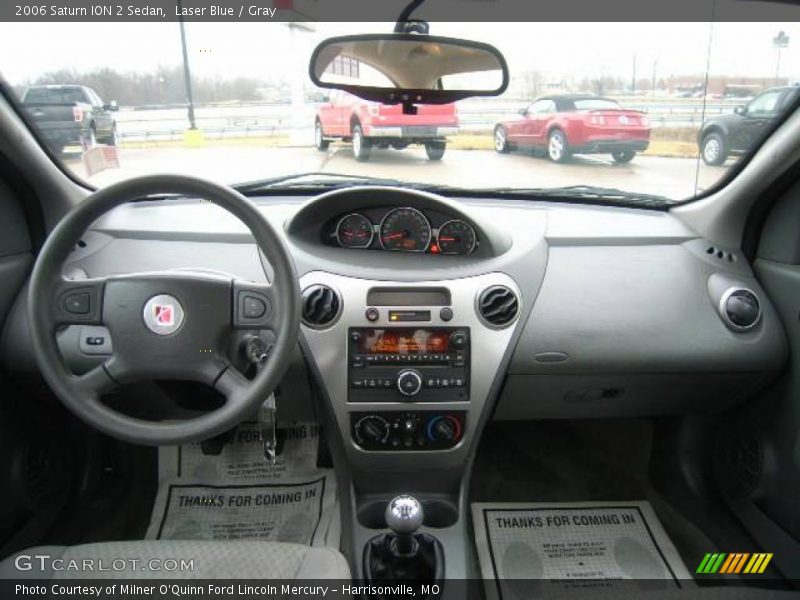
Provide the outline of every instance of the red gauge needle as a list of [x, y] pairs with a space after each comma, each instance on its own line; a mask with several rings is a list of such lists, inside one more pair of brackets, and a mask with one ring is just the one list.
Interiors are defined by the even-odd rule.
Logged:
[[385, 236], [384, 237], [383, 239], [388, 240], [390, 240], [399, 238], [404, 237], [404, 235], [401, 231], [401, 233], [396, 233]]
[[439, 240], [442, 241], [448, 242], [452, 241], [456, 241], [456, 238], [454, 237], [445, 237], [439, 236]]

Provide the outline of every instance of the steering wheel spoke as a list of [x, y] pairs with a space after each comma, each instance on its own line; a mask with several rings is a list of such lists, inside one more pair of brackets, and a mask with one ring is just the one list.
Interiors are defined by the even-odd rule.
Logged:
[[70, 380], [73, 387], [77, 389], [80, 393], [88, 396], [95, 397], [100, 395], [116, 387], [117, 383], [109, 373], [108, 365], [113, 359], [95, 367], [89, 371], [80, 375], [73, 375]]
[[67, 280], [62, 278], [57, 284], [53, 293], [52, 317], [54, 325], [66, 325], [73, 324], [96, 325], [102, 324], [102, 315], [104, 291], [106, 282], [106, 278], [98, 278], [79, 280]]
[[242, 402], [248, 390], [251, 386], [251, 382], [244, 377], [241, 373], [231, 366], [224, 371], [217, 379], [213, 387], [225, 397], [228, 403], [236, 404]]
[[275, 331], [280, 320], [276, 308], [275, 294], [272, 285], [261, 284], [240, 280], [233, 280], [233, 319], [232, 326], [236, 329], [255, 329]]

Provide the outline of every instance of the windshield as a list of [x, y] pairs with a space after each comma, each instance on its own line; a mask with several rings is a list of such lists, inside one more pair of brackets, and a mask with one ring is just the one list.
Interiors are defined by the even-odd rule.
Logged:
[[[89, 186], [100, 187], [131, 176], [169, 172], [197, 175], [228, 184], [300, 185], [287, 177], [306, 173], [303, 183], [328, 179], [331, 186], [346, 183], [347, 176], [480, 190], [574, 189], [578, 185], [660, 197], [673, 201], [689, 200], [714, 186], [782, 120], [796, 101], [800, 71], [800, 23], [431, 23], [431, 34], [471, 39], [494, 45], [506, 58], [510, 74], [509, 86], [501, 96], [468, 98], [451, 104], [419, 106], [416, 114], [315, 86], [308, 76], [308, 62], [316, 45], [328, 36], [391, 32], [393, 23], [189, 23], [176, 23], [0, 23], [0, 72], [20, 103], [22, 112], [56, 160]], [[385, 83], [388, 75], [352, 56], [338, 55], [326, 68], [327, 79], [348, 82]], [[479, 72], [462, 85], [483, 85]]]

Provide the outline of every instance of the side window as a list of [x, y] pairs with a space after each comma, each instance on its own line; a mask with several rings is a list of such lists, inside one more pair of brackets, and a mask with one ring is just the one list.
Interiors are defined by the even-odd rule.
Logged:
[[781, 91], [775, 91], [773, 92], [767, 92], [754, 99], [748, 106], [747, 110], [748, 114], [768, 114], [776, 112], [777, 105], [782, 93]]
[[553, 101], [549, 99], [543, 99], [532, 103], [528, 109], [528, 112], [534, 114], [540, 114], [552, 112], [554, 111], [554, 107], [555, 105]]
[[89, 90], [89, 95], [91, 99], [92, 104], [98, 108], [103, 106], [103, 102], [94, 90]]

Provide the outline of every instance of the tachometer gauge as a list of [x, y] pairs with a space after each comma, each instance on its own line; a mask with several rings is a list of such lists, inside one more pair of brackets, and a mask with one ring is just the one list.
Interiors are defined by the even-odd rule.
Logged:
[[468, 254], [472, 252], [476, 244], [476, 233], [472, 226], [461, 220], [455, 219], [446, 222], [438, 230], [437, 240], [440, 251], [444, 254]]
[[379, 233], [381, 246], [388, 250], [396, 250], [414, 252], [424, 252], [429, 246], [432, 235], [430, 224], [425, 216], [418, 210], [406, 207], [394, 209], [386, 214], [381, 224]]
[[336, 238], [340, 246], [350, 248], [365, 248], [371, 245], [373, 237], [373, 224], [368, 218], [359, 213], [352, 213], [341, 218], [338, 223], [336, 229]]

